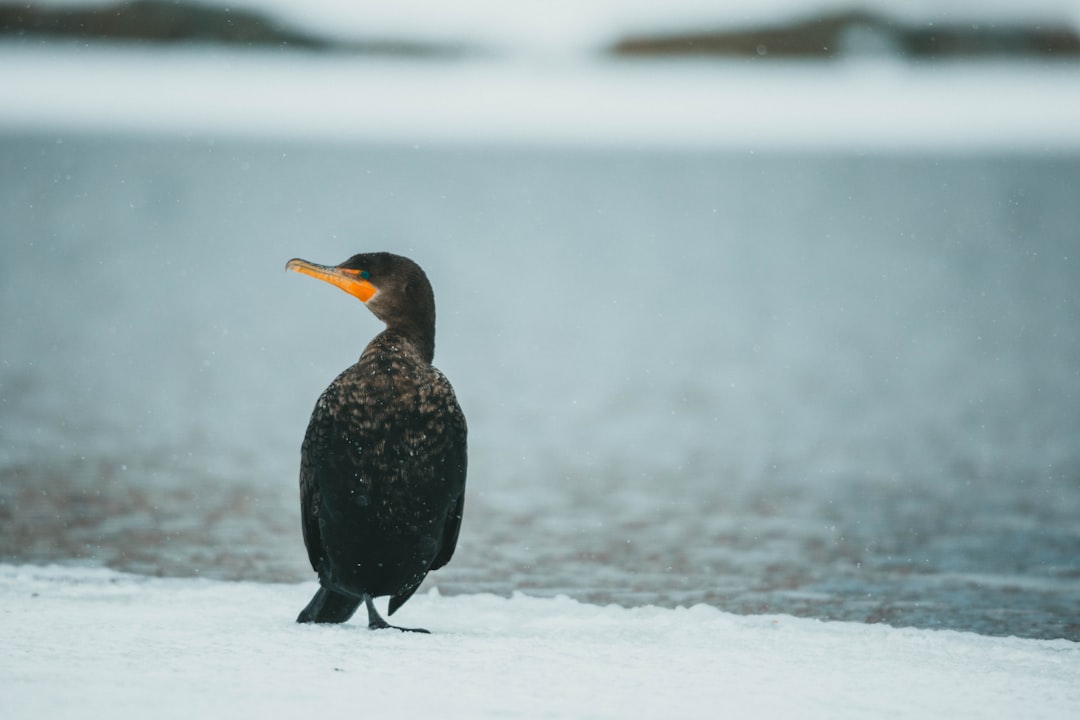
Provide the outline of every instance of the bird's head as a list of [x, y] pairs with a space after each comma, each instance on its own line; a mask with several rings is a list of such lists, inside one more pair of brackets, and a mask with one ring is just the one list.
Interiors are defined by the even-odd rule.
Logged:
[[373, 314], [385, 323], [388, 328], [434, 336], [434, 323], [435, 315], [433, 291], [424, 271], [414, 262], [406, 257], [384, 252], [358, 254], [335, 266], [321, 265], [297, 258], [288, 261], [286, 268], [332, 284], [361, 300]]

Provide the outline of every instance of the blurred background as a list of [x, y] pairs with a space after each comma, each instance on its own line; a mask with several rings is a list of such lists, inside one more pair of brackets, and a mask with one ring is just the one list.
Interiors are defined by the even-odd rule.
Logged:
[[932, 2], [780, 0], [394, 3], [272, 0], [0, 3], [0, 563], [90, 563], [138, 573], [279, 582], [313, 580], [300, 537], [297, 479], [300, 442], [315, 398], [381, 328], [354, 299], [282, 269], [291, 256], [335, 264], [360, 251], [387, 250], [414, 257], [432, 278], [439, 309], [436, 363], [453, 382], [470, 423], [470, 472], [465, 522], [455, 562], [427, 579], [443, 593], [564, 594], [591, 603], [686, 605], [702, 602], [726, 609], [1080, 641], [1080, 4], [1074, 0]]

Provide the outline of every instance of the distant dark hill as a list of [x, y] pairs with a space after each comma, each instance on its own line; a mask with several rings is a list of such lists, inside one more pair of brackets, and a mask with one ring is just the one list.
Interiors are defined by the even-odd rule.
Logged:
[[41, 7], [26, 3], [0, 4], [0, 37], [74, 38], [159, 43], [194, 43], [267, 48], [271, 47], [358, 53], [409, 55], [455, 55], [463, 53], [461, 48], [425, 43], [393, 40], [345, 41], [296, 30], [268, 15], [245, 9], [231, 9], [192, 2], [161, 0], [135, 0], [96, 7]]
[[993, 57], [1034, 57], [1053, 58], [1080, 57], [1080, 39], [1074, 29], [1066, 25], [964, 23], [960, 24], [923, 23], [912, 25], [871, 13], [851, 11], [796, 20], [783, 24], [737, 29], [696, 30], [667, 34], [641, 34], [623, 39], [614, 46], [613, 53], [622, 56], [747, 56], [826, 58], [847, 55], [888, 53], [918, 59]]

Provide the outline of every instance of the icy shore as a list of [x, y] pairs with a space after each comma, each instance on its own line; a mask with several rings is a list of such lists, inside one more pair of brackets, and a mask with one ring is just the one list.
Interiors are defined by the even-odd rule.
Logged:
[[402, 622], [428, 625], [432, 636], [369, 631], [357, 620], [338, 627], [297, 626], [292, 620], [312, 586], [149, 578], [92, 569], [0, 565], [0, 630], [4, 671], [0, 676], [0, 714], [9, 719], [49, 717], [289, 717], [331, 715], [464, 718], [785, 717], [816, 718], [953, 718], [1074, 717], [1080, 706], [1080, 645], [1066, 641], [1038, 641], [799, 619], [783, 615], [739, 617], [704, 606], [677, 609], [598, 607], [568, 600], [480, 595], [442, 597], [435, 590], [412, 600], [397, 616]]

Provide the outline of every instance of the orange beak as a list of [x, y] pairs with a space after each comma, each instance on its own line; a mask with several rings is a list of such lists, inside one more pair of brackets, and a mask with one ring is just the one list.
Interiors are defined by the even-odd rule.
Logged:
[[334, 285], [365, 303], [376, 294], [377, 288], [361, 276], [361, 270], [346, 269], [336, 266], [327, 266], [315, 264], [295, 257], [287, 262], [286, 268], [315, 278]]

